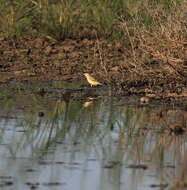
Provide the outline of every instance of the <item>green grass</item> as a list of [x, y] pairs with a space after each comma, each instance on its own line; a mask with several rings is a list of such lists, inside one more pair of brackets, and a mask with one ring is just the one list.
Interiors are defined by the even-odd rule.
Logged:
[[[181, 6], [180, 1], [174, 0], [159, 0], [155, 1], [131, 0], [124, 1], [124, 0], [108, 1], [104, 0], [100, 1], [90, 0], [57, 0], [53, 1], [49, 0], [32, 1], [28, 0], [17, 0], [13, 1], [9, 0], [2, 0], [0, 8], [0, 33], [8, 38], [15, 38], [23, 37], [26, 35], [36, 35], [43, 36], [50, 39], [57, 40], [63, 40], [66, 38], [71, 38], [76, 36], [86, 29], [90, 32], [92, 31], [96, 31], [96, 35], [111, 39], [119, 38], [123, 38], [124, 36], [123, 30], [121, 26], [121, 22], [128, 23], [128, 28], [133, 28], [135, 23], [142, 27], [150, 28], [157, 23], [156, 16], [163, 20], [166, 19], [167, 15], [170, 11], [170, 9], [176, 8]], [[159, 6], [162, 10], [162, 15], [156, 15], [159, 11]]]
[[16, 0], [18, 1], [1, 1], [0, 4], [1, 4], [0, 9], [0, 34], [10, 39], [15, 38], [19, 38], [20, 36], [24, 36], [30, 34], [32, 29], [32, 21], [35, 9], [35, 6], [33, 5], [31, 6], [27, 0], [20, 1]]

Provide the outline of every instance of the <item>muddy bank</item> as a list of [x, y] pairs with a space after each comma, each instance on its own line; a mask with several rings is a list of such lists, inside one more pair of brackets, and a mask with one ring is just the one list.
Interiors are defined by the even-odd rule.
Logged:
[[52, 42], [40, 38], [24, 39], [19, 41], [8, 40], [2, 37], [0, 40], [0, 83], [3, 83], [13, 81], [45, 81], [58, 80], [67, 81], [86, 80], [83, 75], [83, 73], [87, 72], [91, 74], [99, 81], [105, 85], [113, 86], [116, 95], [139, 95], [142, 97], [147, 97], [150, 99], [159, 99], [170, 103], [174, 102], [186, 106], [187, 93], [186, 82], [186, 78], [185, 61], [181, 63], [176, 67], [169, 63], [161, 66], [159, 63], [153, 60], [151, 63], [146, 63], [140, 66], [140, 64], [135, 65], [127, 61], [130, 54], [127, 52], [128, 46], [118, 43], [111, 43], [103, 39], [86, 38], [82, 39], [69, 39], [59, 42]]

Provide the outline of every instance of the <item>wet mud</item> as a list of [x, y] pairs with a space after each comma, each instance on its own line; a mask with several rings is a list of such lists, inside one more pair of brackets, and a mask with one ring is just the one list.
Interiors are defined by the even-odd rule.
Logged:
[[[152, 66], [143, 66], [141, 71], [130, 69], [125, 60], [126, 54], [126, 47], [119, 43], [115, 45], [103, 39], [91, 39], [87, 38], [79, 39], [69, 39], [59, 42], [51, 42], [47, 40], [38, 38], [32, 39], [22, 39], [19, 41], [2, 38], [0, 40], [0, 84], [18, 81], [24, 82], [39, 81], [55, 81], [55, 80], [72, 82], [73, 81], [86, 81], [86, 80], [83, 74], [86, 72], [91, 74], [106, 87], [112, 87], [114, 96], [132, 96], [134, 95], [139, 96], [141, 104], [148, 104], [153, 101], [163, 102], [172, 105], [172, 104], [183, 106], [184, 109], [187, 109], [187, 84], [185, 67], [181, 67], [181, 71], [175, 70], [168, 72], [157, 69]], [[41, 89], [38, 93], [44, 96], [47, 92], [47, 89]], [[64, 95], [65, 99], [71, 92], [71, 90], [65, 90]]]

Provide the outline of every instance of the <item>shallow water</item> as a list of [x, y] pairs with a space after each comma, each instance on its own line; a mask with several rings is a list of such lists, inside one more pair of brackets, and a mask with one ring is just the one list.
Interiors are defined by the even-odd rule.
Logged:
[[137, 97], [127, 98], [129, 97], [117, 98], [112, 96], [112, 92], [106, 88], [90, 88], [87, 86], [73, 83], [71, 84], [56, 82], [52, 83], [21, 83], [7, 84], [0, 87], [0, 187], [7, 189], [37, 189], [94, 190], [102, 189], [105, 190], [130, 189], [134, 190], [153, 189], [174, 189], [178, 187], [183, 188], [187, 181], [185, 174], [187, 174], [186, 162], [187, 156], [187, 142], [186, 133], [178, 134], [173, 134], [171, 130], [167, 130], [172, 126], [182, 126], [186, 125], [186, 112], [179, 109], [168, 107], [164, 105], [139, 105]]

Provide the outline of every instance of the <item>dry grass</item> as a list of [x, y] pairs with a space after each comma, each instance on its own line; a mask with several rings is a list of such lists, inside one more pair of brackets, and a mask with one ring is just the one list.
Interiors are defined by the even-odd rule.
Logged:
[[165, 22], [158, 18], [160, 17], [155, 17], [158, 19], [157, 24], [158, 25], [152, 28], [152, 32], [145, 31], [145, 33], [140, 35], [140, 48], [145, 55], [143, 56], [147, 55], [151, 56], [151, 60], [150, 64], [156, 62], [154, 63], [158, 63], [163, 72], [167, 73], [167, 75], [177, 75], [180, 77], [184, 77], [184, 75], [183, 71], [187, 71], [184, 63], [185, 57], [185, 47], [187, 44], [187, 42], [185, 38], [185, 24], [183, 23], [184, 19], [184, 15], [179, 13], [182, 10], [172, 10], [170, 14], [167, 18]]
[[[134, 83], [134, 79], [136, 78], [137, 84], [142, 84], [149, 83], [150, 86], [160, 83], [162, 80], [161, 84], [165, 80], [172, 82], [170, 83], [176, 82], [175, 85], [177, 85], [182, 82], [184, 86], [186, 82], [187, 68], [185, 58], [186, 54], [187, 38], [186, 40], [187, 34], [186, 29], [187, 23], [185, 17], [185, 10], [186, 8], [185, 1], [181, 1], [181, 6], [177, 5], [170, 8], [169, 11], [164, 7], [158, 4], [153, 7], [153, 5], [145, 4], [143, 8], [146, 11], [150, 18], [147, 22], [142, 22], [140, 15], [141, 13], [137, 11], [132, 25], [132, 20], [128, 22], [125, 19], [121, 18], [120, 23], [120, 27], [126, 37], [125, 41], [123, 41], [124, 53], [124, 63], [120, 65], [123, 71], [124, 71], [122, 79], [119, 83], [120, 77], [115, 81], [125, 88], [129, 84]], [[125, 78], [126, 83], [123, 83]]]

